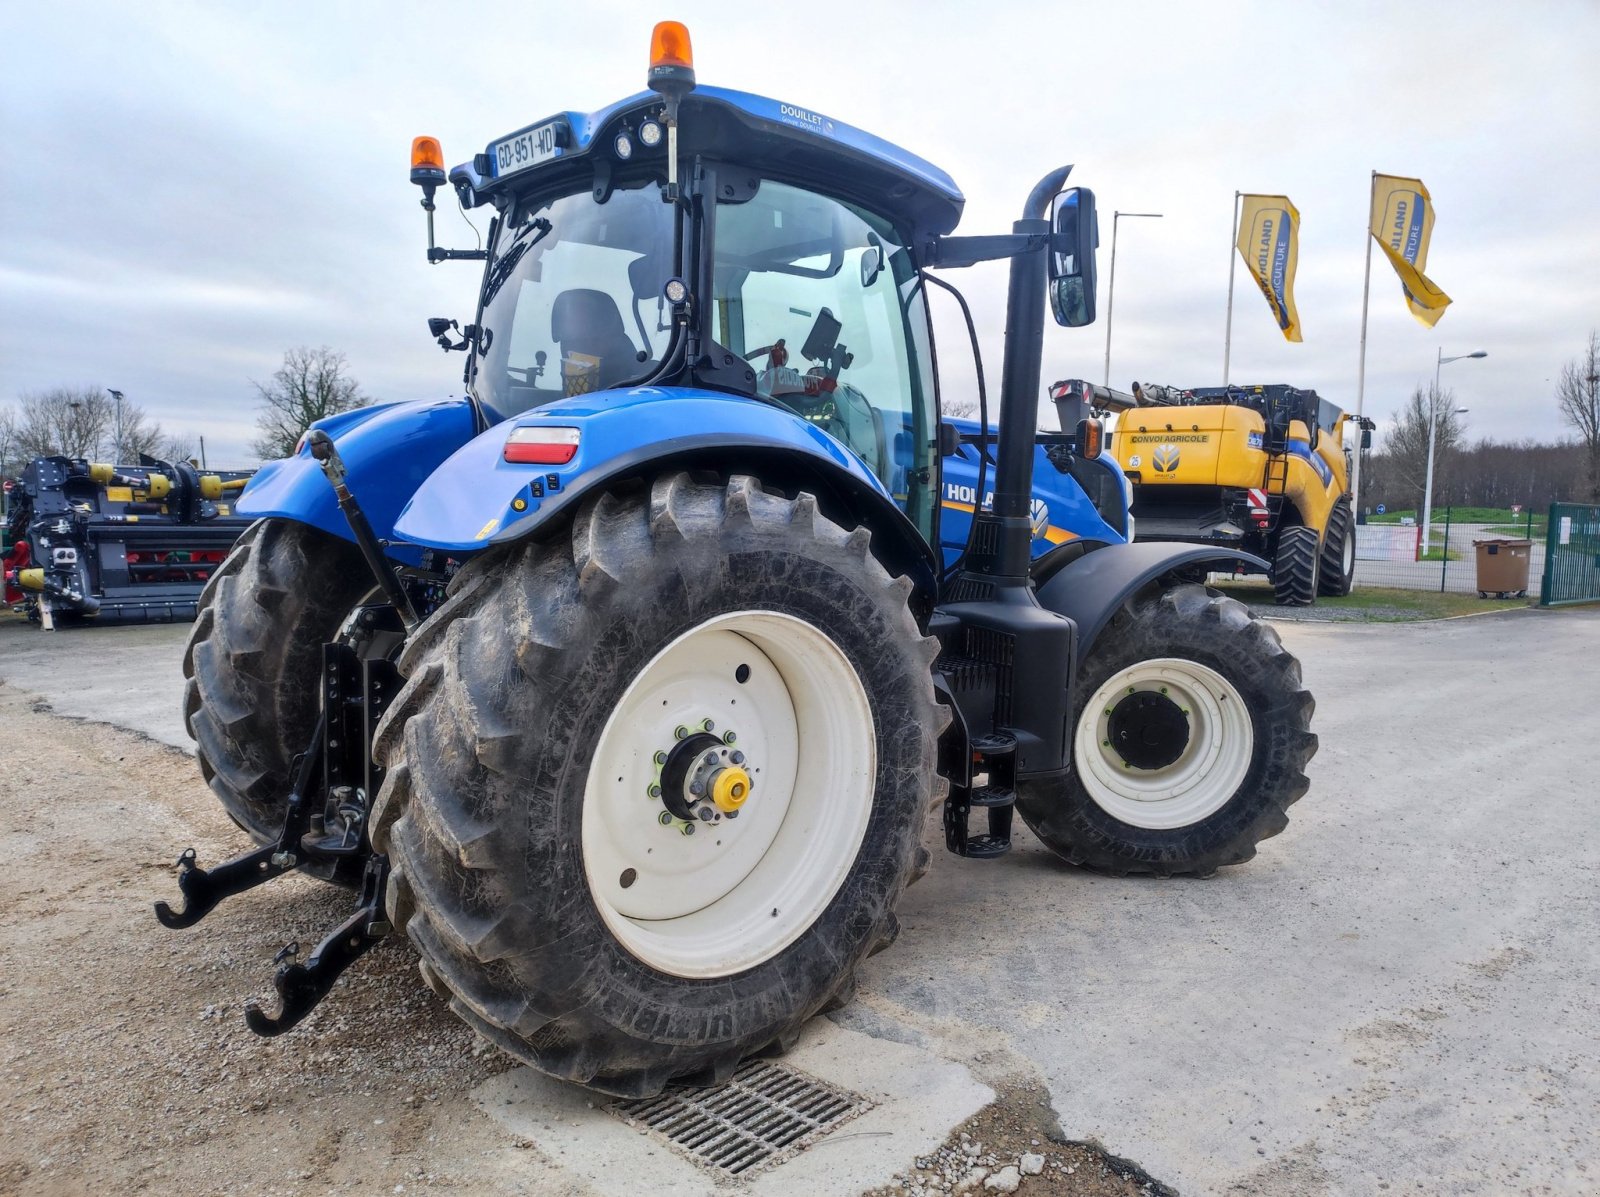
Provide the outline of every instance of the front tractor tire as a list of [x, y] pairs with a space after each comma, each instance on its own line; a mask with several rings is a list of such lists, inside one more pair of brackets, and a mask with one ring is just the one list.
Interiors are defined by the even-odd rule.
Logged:
[[1287, 825], [1287, 808], [1309, 788], [1304, 770], [1318, 743], [1309, 726], [1315, 702], [1301, 683], [1301, 668], [1270, 626], [1252, 617], [1244, 605], [1199, 585], [1181, 585], [1125, 607], [1100, 636], [1082, 666], [1074, 691], [1073, 770], [1065, 783], [1023, 783], [1016, 801], [1024, 820], [1047, 846], [1069, 862], [1112, 874], [1206, 875], [1252, 858], [1260, 841], [1278, 833]]
[[896, 937], [895, 902], [927, 858], [918, 843], [926, 812], [944, 795], [935, 765], [940, 716], [929, 673], [935, 642], [922, 636], [908, 607], [910, 581], [891, 578], [871, 553], [866, 529], [846, 530], [819, 513], [813, 497], [767, 494], [750, 478], [703, 486], [680, 474], [586, 500], [567, 537], [497, 549], [468, 564], [400, 658], [409, 680], [377, 734], [376, 757], [389, 771], [374, 816], [374, 845], [391, 860], [390, 915], [418, 948], [424, 977], [472, 1027], [505, 1050], [552, 1075], [621, 1096], [651, 1095], [676, 1078], [722, 1081], [747, 1054], [787, 1047], [807, 1018], [850, 997], [858, 963]]
[[284, 823], [295, 755], [306, 751], [319, 711], [323, 644], [333, 639], [345, 617], [373, 584], [356, 546], [306, 525], [266, 518], [248, 528], [204, 588], [183, 659], [185, 724], [196, 744], [201, 772], [233, 820], [260, 845], [275, 841]]

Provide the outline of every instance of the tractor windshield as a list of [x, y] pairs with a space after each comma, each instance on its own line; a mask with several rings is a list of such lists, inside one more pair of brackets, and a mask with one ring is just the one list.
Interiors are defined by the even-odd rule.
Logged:
[[613, 387], [645, 375], [667, 346], [671, 330], [659, 297], [672, 269], [673, 212], [654, 187], [614, 191], [604, 203], [597, 203], [591, 189], [553, 199], [548, 194], [521, 198], [508, 212], [498, 231], [484, 282], [481, 351], [476, 368], [476, 396], [498, 416], [506, 417], [561, 397]]
[[713, 334], [718, 342], [752, 362], [760, 394], [793, 410], [855, 451], [931, 540], [934, 509], [932, 485], [933, 391], [928, 328], [920, 280], [910, 255], [888, 221], [841, 201], [766, 179], [752, 199], [719, 204], [715, 240]]

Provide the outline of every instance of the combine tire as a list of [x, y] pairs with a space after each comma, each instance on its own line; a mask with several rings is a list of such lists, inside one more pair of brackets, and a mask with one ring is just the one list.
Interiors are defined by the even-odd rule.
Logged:
[[1276, 604], [1287, 606], [1308, 606], [1314, 604], [1318, 591], [1319, 542], [1316, 530], [1305, 526], [1289, 526], [1281, 529], [1272, 572], [1272, 580]]
[[400, 658], [409, 680], [378, 732], [375, 757], [389, 769], [374, 817], [374, 845], [391, 859], [390, 914], [419, 950], [424, 977], [470, 1025], [499, 1046], [549, 1074], [621, 1096], [651, 1095], [677, 1077], [719, 1083], [750, 1053], [786, 1048], [810, 1016], [851, 996], [857, 964], [897, 935], [894, 904], [926, 858], [918, 843], [926, 812], [944, 793], [934, 767], [941, 716], [930, 680], [935, 641], [922, 637], [907, 606], [910, 582], [890, 577], [870, 552], [867, 530], [847, 531], [819, 514], [813, 497], [767, 495], [748, 477], [706, 487], [681, 474], [586, 500], [567, 538], [508, 546], [469, 563]]
[[344, 618], [373, 584], [356, 547], [306, 525], [271, 519], [252, 524], [205, 586], [184, 657], [186, 727], [196, 743], [201, 772], [235, 822], [261, 844], [272, 842], [283, 824], [293, 758], [306, 750], [319, 710], [321, 646], [333, 638]]
[[1348, 595], [1353, 588], [1356, 544], [1354, 522], [1351, 507], [1348, 501], [1341, 500], [1331, 513], [1321, 555], [1318, 585], [1318, 594], [1325, 596], [1336, 597]]
[[1021, 785], [1017, 804], [1025, 821], [1048, 847], [1070, 862], [1118, 875], [1133, 873], [1206, 875], [1254, 856], [1258, 842], [1280, 832], [1287, 824], [1286, 808], [1307, 791], [1304, 768], [1318, 746], [1309, 725], [1315, 702], [1301, 684], [1300, 667], [1270, 626], [1252, 617], [1245, 605], [1197, 585], [1182, 585], [1125, 608], [1099, 638], [1082, 666], [1075, 690], [1073, 770], [1066, 783]]

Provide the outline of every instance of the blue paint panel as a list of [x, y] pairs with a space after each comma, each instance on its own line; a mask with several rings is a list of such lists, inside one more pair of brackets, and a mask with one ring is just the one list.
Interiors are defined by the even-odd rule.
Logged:
[[[848, 473], [893, 504], [891, 496], [857, 456], [819, 428], [777, 406], [728, 394], [684, 388], [647, 387], [600, 392], [556, 401], [495, 426], [460, 448], [422, 483], [395, 523], [395, 534], [412, 543], [454, 552], [480, 550], [498, 541], [520, 538], [579, 494], [644, 456], [655, 457], [723, 445], [773, 449], [807, 455]], [[502, 459], [505, 444], [515, 427], [579, 427], [582, 436], [574, 460], [563, 466], [508, 463]]]
[[[1058, 471], [1041, 446], [1035, 446], [1033, 505], [1036, 534], [1044, 526], [1072, 534], [1071, 538], [1085, 538], [1120, 543], [1125, 539], [1107, 524], [1075, 479]], [[940, 549], [947, 568], [964, 550], [973, 514], [961, 508], [979, 505], [986, 508], [991, 506], [995, 475], [994, 465], [988, 467], [982, 504], [977, 504], [975, 493], [979, 462], [977, 446], [963, 444], [958, 455], [944, 459], [941, 502]], [[1037, 534], [1031, 545], [1034, 558], [1038, 557], [1065, 542]], [[976, 420], [949, 419], [962, 435], [976, 435], [980, 428]]]
[[[439, 401], [420, 401], [362, 408], [317, 422], [315, 426], [332, 436], [348, 469], [348, 482], [379, 539], [392, 538], [395, 520], [418, 488], [455, 451], [471, 439], [475, 425], [470, 403], [465, 398]], [[267, 463], [252, 478], [237, 504], [238, 513], [254, 517], [279, 517], [303, 522], [348, 540], [352, 538], [332, 488], [307, 449], [294, 457]], [[395, 551], [392, 555], [401, 560], [415, 560], [416, 552]]]

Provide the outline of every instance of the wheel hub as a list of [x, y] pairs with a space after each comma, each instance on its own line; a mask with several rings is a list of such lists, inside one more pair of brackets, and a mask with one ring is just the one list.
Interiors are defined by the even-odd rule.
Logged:
[[690, 732], [680, 726], [677, 741], [671, 750], [655, 754], [661, 768], [659, 781], [651, 787], [651, 795], [660, 799], [668, 814], [692, 828], [696, 822], [715, 823], [735, 818], [751, 794], [753, 783], [744, 752], [733, 747], [736, 738], [732, 733], [712, 734], [714, 724], [708, 719], [703, 722], [701, 730]]
[[1172, 764], [1182, 756], [1190, 741], [1190, 723], [1182, 708], [1165, 694], [1154, 691], [1136, 691], [1125, 695], [1114, 707], [1109, 718], [1109, 737], [1113, 746], [1129, 766], [1141, 769], [1160, 769]]

